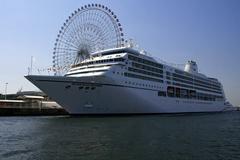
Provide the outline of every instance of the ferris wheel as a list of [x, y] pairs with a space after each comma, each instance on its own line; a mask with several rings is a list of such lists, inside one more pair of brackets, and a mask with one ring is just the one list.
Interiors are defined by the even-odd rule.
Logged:
[[90, 57], [91, 53], [102, 50], [111, 48], [115, 48], [120, 47], [124, 45], [124, 41], [122, 29], [120, 22], [116, 15], [107, 7], [103, 5], [99, 4], [88, 4], [74, 11], [67, 19], [63, 24], [57, 36], [56, 42], [54, 47], [53, 58], [53, 68], [56, 75], [62, 75], [66, 73], [69, 69], [71, 65], [78, 63], [87, 58]]

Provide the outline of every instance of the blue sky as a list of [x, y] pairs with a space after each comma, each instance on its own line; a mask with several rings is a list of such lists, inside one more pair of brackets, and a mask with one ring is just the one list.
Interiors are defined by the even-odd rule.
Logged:
[[240, 105], [240, 74], [239, 70], [240, 50], [240, 0], [144, 0], [99, 0], [93, 1], [81, 0], [43, 0], [39, 1], [33, 0], [0, 0], [0, 53], [1, 59], [0, 68], [0, 93], [4, 93], [5, 83], [8, 82], [8, 93], [14, 93], [21, 87], [25, 90], [37, 90], [32, 84], [25, 80], [23, 76], [27, 74], [27, 69], [30, 65], [31, 56], [35, 56], [34, 68], [44, 68], [52, 65], [52, 54], [53, 48], [58, 31], [65, 20], [74, 10], [88, 3], [100, 3], [105, 5], [112, 9], [118, 16], [123, 26], [124, 32], [127, 38], [131, 38], [152, 55], [170, 63], [183, 64], [188, 60], [193, 60], [197, 61], [200, 72], [212, 77], [218, 78], [222, 83], [228, 99], [235, 105]]

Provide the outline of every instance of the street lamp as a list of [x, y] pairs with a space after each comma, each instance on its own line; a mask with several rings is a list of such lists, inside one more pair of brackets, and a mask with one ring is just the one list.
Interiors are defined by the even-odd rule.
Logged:
[[8, 83], [5, 83], [5, 101], [7, 98], [7, 87]]

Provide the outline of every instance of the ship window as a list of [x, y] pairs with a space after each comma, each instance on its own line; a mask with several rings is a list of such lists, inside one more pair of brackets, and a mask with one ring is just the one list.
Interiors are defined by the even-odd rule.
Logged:
[[186, 98], [189, 99], [195, 99], [207, 101], [216, 101], [216, 99], [220, 101], [224, 100], [222, 96], [218, 96], [204, 93], [196, 93], [196, 91], [194, 90], [190, 90], [182, 88], [180, 88], [169, 86], [167, 89], [167, 95], [170, 97]]
[[128, 69], [129, 71], [139, 73], [148, 75], [152, 76], [159, 77], [163, 78], [163, 75], [150, 72], [148, 72], [144, 70], [137, 69], [130, 67]]
[[161, 68], [163, 68], [163, 65], [158, 63], [153, 62], [148, 60], [143, 59], [130, 55], [128, 55], [128, 57], [129, 59], [137, 62], [142, 63], [156, 67]]
[[128, 77], [140, 79], [152, 81], [163, 83], [163, 80], [158, 79], [144, 76], [140, 75], [138, 75], [130, 73], [124, 73], [124, 75]]
[[91, 91], [92, 90], [96, 89], [96, 87], [91, 87]]
[[180, 97], [180, 88], [175, 88], [175, 95], [176, 97]]
[[111, 52], [103, 53], [102, 54], [103, 56], [108, 55], [120, 53], [123, 53], [123, 51], [109, 51]]
[[72, 86], [68, 85], [64, 87], [67, 89], [72, 88], [70, 87]]
[[87, 90], [90, 88], [88, 86], [84, 88]]
[[168, 97], [174, 97], [174, 87], [168, 87], [167, 90]]
[[121, 62], [125, 60], [122, 58], [117, 58], [113, 60], [116, 62]]
[[159, 73], [163, 74], [163, 71], [160, 69], [155, 68], [140, 64], [136, 63], [135, 64], [133, 61], [132, 66], [137, 68], [146, 70]]
[[158, 96], [161, 96], [166, 97], [166, 92], [162, 91], [158, 91]]
[[79, 89], [83, 89], [83, 86], [80, 86]]
[[180, 89], [180, 97], [183, 98], [188, 98], [189, 96], [189, 91], [186, 89]]
[[195, 99], [196, 97], [196, 91], [192, 90], [190, 90], [189, 93], [189, 98], [191, 98]]

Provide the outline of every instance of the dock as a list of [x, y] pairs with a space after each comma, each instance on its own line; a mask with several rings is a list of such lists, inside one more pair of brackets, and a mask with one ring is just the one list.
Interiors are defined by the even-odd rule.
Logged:
[[51, 115], [66, 115], [69, 113], [63, 109], [60, 105], [55, 102], [51, 100], [50, 100], [48, 96], [38, 95], [34, 92], [35, 94], [30, 95], [26, 95], [22, 93], [18, 93], [14, 96], [12, 95], [11, 99], [0, 99], [0, 116], [32, 116]]

